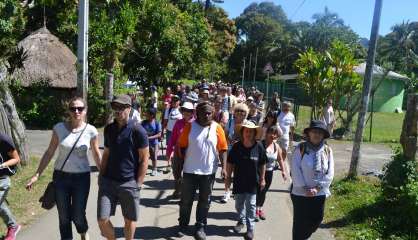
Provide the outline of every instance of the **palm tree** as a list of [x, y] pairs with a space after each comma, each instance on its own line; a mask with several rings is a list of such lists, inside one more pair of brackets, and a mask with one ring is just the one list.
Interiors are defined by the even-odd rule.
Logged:
[[400, 24], [396, 24], [391, 28], [392, 32], [385, 36], [382, 42], [380, 51], [381, 53], [381, 60], [389, 62], [393, 62], [396, 70], [408, 73], [412, 69], [417, 66], [418, 61], [416, 40], [418, 37], [418, 29], [417, 24], [410, 23], [407, 21]]

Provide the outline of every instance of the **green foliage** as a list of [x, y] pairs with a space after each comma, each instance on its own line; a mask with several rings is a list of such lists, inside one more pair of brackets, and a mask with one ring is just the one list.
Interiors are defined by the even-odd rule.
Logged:
[[14, 82], [10, 87], [12, 93], [16, 104], [19, 115], [26, 126], [33, 128], [50, 129], [58, 122], [62, 121], [65, 116], [65, 111], [66, 107], [63, 101], [63, 93], [49, 88], [49, 83], [44, 81], [40, 81], [27, 88], [22, 88], [18, 82]]
[[403, 217], [389, 222], [387, 227], [389, 231], [397, 231], [410, 232], [411, 237], [414, 233], [417, 238], [418, 236], [418, 162], [413, 159], [408, 159], [404, 156], [398, 147], [394, 152], [393, 160], [385, 166], [385, 173], [382, 179], [382, 193], [383, 200], [387, 206], [391, 206], [391, 212]]
[[[354, 71], [354, 68], [358, 63], [354, 56], [354, 51], [347, 45], [339, 41], [334, 41], [329, 50], [324, 52], [314, 51], [311, 47], [307, 52], [299, 54], [299, 59], [295, 62], [295, 66], [298, 71], [299, 75], [298, 81], [300, 86], [308, 93], [312, 100], [312, 105], [314, 109], [313, 116], [316, 120], [319, 116], [321, 108], [326, 105], [326, 101], [330, 98], [334, 99], [334, 102], [339, 103], [344, 96], [350, 104], [352, 98], [359, 92], [361, 85], [360, 79]], [[354, 109], [349, 103], [344, 110], [351, 115]]]

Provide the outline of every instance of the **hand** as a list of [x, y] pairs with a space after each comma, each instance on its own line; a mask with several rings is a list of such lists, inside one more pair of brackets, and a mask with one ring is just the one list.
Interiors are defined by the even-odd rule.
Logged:
[[29, 192], [32, 188], [32, 185], [38, 180], [38, 176], [37, 174], [33, 176], [27, 184], [26, 187], [26, 188]]
[[285, 171], [282, 171], [281, 173], [282, 177], [285, 182], [287, 181], [287, 175]]
[[260, 189], [263, 190], [265, 188], [266, 184], [266, 183], [264, 178], [263, 178], [261, 179], [260, 180], [260, 184], [259, 182], [260, 186]]
[[313, 197], [317, 195], [318, 191], [316, 188], [310, 188], [306, 189], [306, 195], [309, 197]]
[[222, 168], [221, 175], [223, 179], [226, 179], [227, 175], [226, 169], [224, 168]]

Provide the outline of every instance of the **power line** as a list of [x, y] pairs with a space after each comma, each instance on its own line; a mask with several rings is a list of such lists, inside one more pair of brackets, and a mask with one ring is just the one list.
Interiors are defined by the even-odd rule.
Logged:
[[301, 4], [296, 8], [295, 12], [291, 15], [290, 19], [294, 19], [293, 18], [305, 3], [306, 1], [307, 0], [302, 0]]

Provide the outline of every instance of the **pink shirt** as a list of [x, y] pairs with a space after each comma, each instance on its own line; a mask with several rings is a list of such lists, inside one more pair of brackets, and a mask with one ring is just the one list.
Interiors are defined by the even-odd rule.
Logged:
[[[166, 152], [166, 156], [171, 156], [171, 155], [174, 150], [176, 144], [186, 124], [186, 120], [184, 119], [179, 119], [181, 120], [177, 120], [173, 128], [172, 134], [167, 146]], [[192, 122], [196, 119], [192, 118], [189, 122], [191, 123]]]

